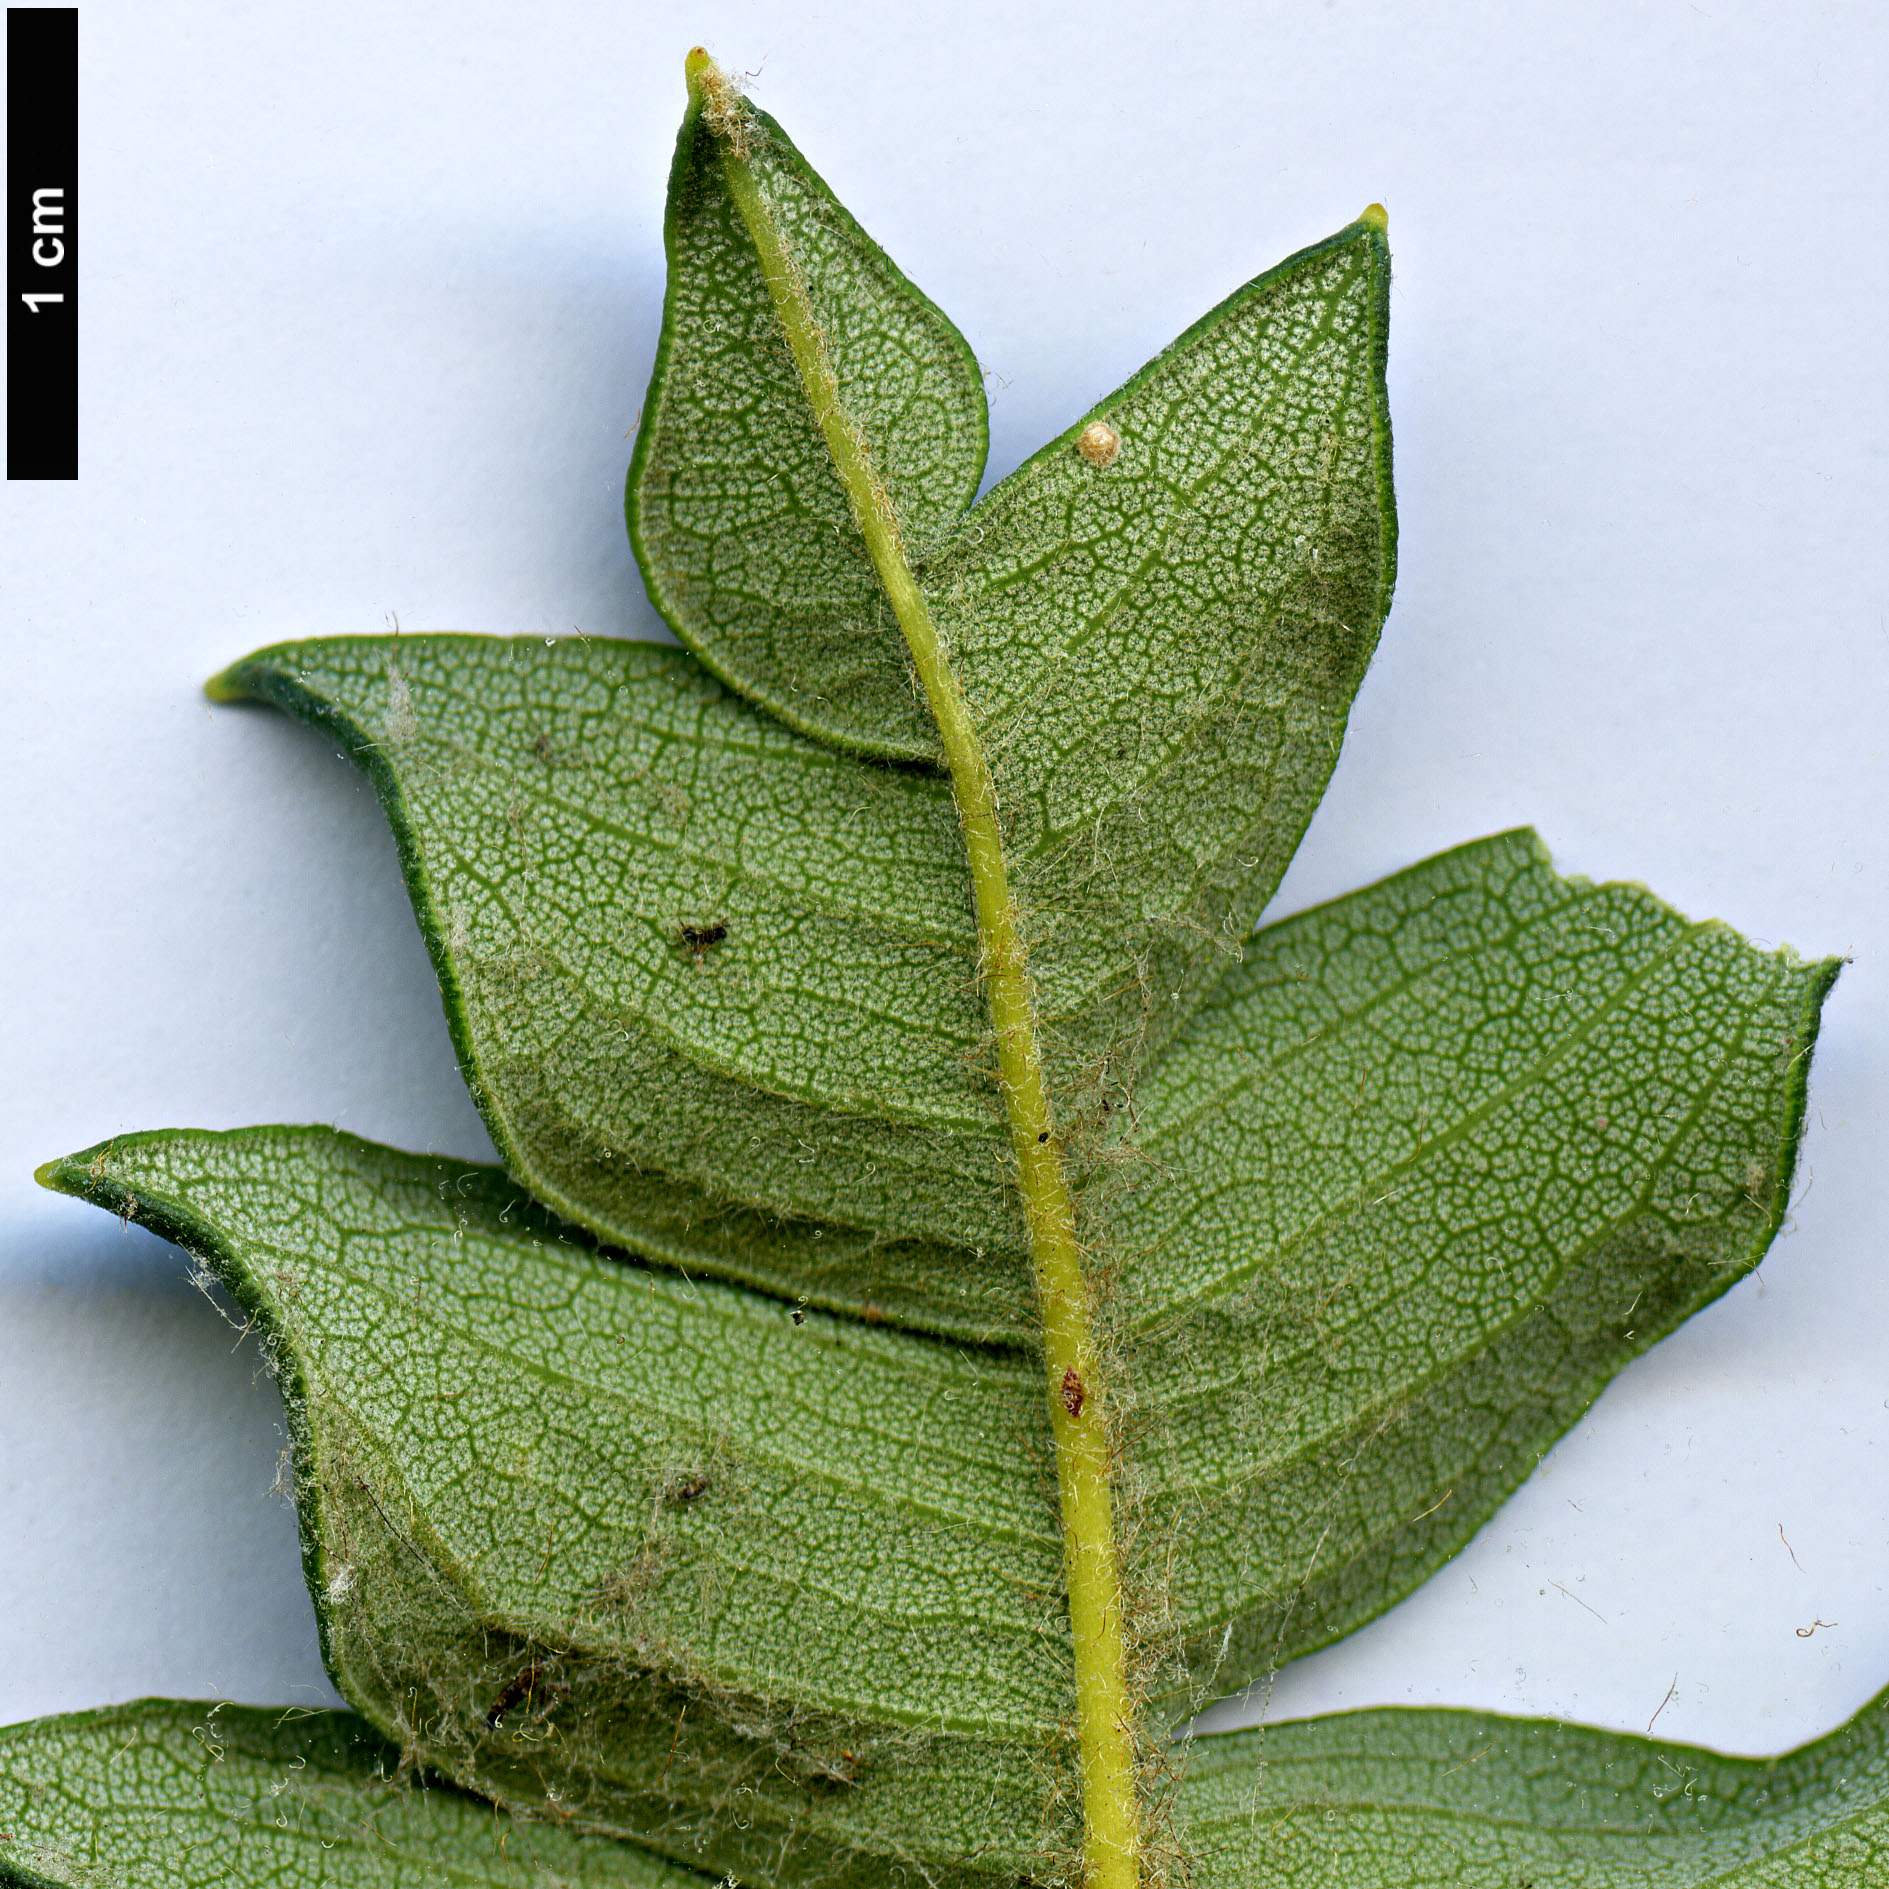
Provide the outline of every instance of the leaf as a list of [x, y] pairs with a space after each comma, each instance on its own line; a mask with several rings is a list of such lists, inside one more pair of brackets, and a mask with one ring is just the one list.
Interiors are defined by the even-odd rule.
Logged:
[[[975, 1858], [977, 1872], [1029, 1869], [1067, 1842], [1059, 1735], [1069, 1660], [1040, 1387], [1028, 1361], [846, 1321], [594, 1254], [492, 1171], [386, 1152], [322, 1129], [128, 1137], [47, 1170], [47, 1182], [153, 1225], [212, 1262], [271, 1334], [286, 1379], [313, 1589], [330, 1666], [345, 1696], [440, 1771], [508, 1800], [535, 1801], [552, 1777], [566, 1807], [707, 1867], [793, 1880], [883, 1869], [862, 1857]], [[1461, 1544], [1616, 1369], [1756, 1263], [1787, 1197], [1815, 1012], [1835, 968], [1757, 953], [1721, 927], [1689, 925], [1640, 890], [1557, 880], [1527, 834], [1468, 847], [1267, 931], [1151, 1079], [1141, 1165], [1117, 1208], [1144, 1250], [1119, 1280], [1130, 1583], [1167, 1609], [1172, 1662], [1145, 1675], [1178, 1709], [1377, 1614]], [[485, 1723], [526, 1673], [548, 1702], [543, 1724]], [[1577, 1160], [1600, 1177], [1584, 1197], [1559, 1178]], [[1306, 1191], [1274, 1195], [1273, 1163]]]
[[552, 1824], [519, 1822], [458, 1791], [399, 1783], [400, 1754], [352, 1714], [146, 1700], [0, 1729], [0, 1884], [26, 1889], [51, 1885], [158, 1884], [194, 1889], [233, 1884], [291, 1889], [432, 1889], [479, 1884], [498, 1889], [556, 1889], [559, 1884], [625, 1885], [630, 1889], [709, 1889], [706, 1881], [627, 1844], [581, 1836]]
[[[677, 141], [664, 231], [668, 271], [662, 330], [626, 488], [629, 529], [655, 605], [686, 645], [787, 725], [882, 755], [929, 760], [938, 754], [936, 730], [899, 653], [903, 648], [773, 315], [760, 265], [723, 181], [712, 135], [692, 102]], [[966, 341], [858, 227], [772, 118], [753, 111], [747, 148], [781, 216], [789, 222], [845, 403], [879, 446], [882, 471], [903, 539], [919, 554], [949, 538], [974, 497], [983, 472], [988, 432], [982, 374]]]
[[[783, 1284], [829, 1305], [905, 1309], [883, 1280], [932, 1295], [909, 1316], [966, 1335], [1023, 1330], [1031, 1294], [1017, 1210], [1004, 1183], [1002, 1114], [965, 1073], [987, 1033], [955, 811], [942, 781], [862, 764], [775, 726], [726, 693], [684, 655], [647, 644], [433, 637], [308, 643], [258, 653], [218, 680], [220, 693], [270, 699], [336, 734], [370, 771], [386, 805], [470, 1087], [510, 1170], [538, 1197], [601, 1234], [652, 1255], [726, 1274], [755, 1266], [756, 1231], [739, 1209], [831, 1223], [850, 1258], [831, 1278], [803, 1270]], [[874, 1243], [931, 1238], [972, 1249], [925, 1262], [874, 1253]]]
[[966, 1855], [993, 1841], [1016, 1862], [1030, 1856], [1071, 1655], [1058, 1604], [1060, 1561], [1037, 1372], [1024, 1362], [808, 1313], [739, 1290], [633, 1268], [574, 1244], [497, 1171], [390, 1152], [322, 1128], [128, 1137], [48, 1171], [46, 1179], [153, 1227], [206, 1259], [265, 1330], [287, 1402], [309, 1579], [329, 1670], [352, 1705], [440, 1774], [504, 1800], [541, 1805], [550, 1785], [564, 1810], [720, 1871], [824, 1877], [853, 1848], [897, 1855], [915, 1832], [932, 1855]]
[[[1742, 1759], [1631, 1735], [1460, 1711], [1382, 1709], [1190, 1740], [1179, 1796], [1179, 1829], [1194, 1856], [1194, 1881], [1262, 1889], [1516, 1889], [1865, 1889], [1889, 1880], [1889, 1695], [1880, 1696], [1835, 1733], [1776, 1759]], [[627, 1883], [658, 1889], [705, 1882], [630, 1845], [509, 1818], [451, 1789], [394, 1784], [399, 1754], [352, 1716], [152, 1700], [0, 1730], [0, 1885], [162, 1881], [193, 1889], [232, 1882], [398, 1889], [435, 1884]]]
[[1877, 1889], [1889, 1880], [1889, 1693], [1828, 1736], [1774, 1759], [1736, 1758], [1638, 1736], [1458, 1711], [1390, 1710], [1349, 1714], [1194, 1740], [1182, 1793], [1184, 1826], [1203, 1884], [1238, 1883], [1258, 1889], [1517, 1889], [1695, 1889]]
[[[1134, 965], [1134, 990], [1077, 1036], [1075, 1062], [1161, 1039], [1215, 980], [1281, 877], [1326, 783], [1391, 595], [1395, 533], [1384, 366], [1390, 268], [1382, 215], [1375, 207], [1355, 224], [1253, 279], [992, 491], [953, 536], [940, 531], [941, 507], [903, 544], [963, 689], [1007, 819], [1006, 854], [1050, 1016], [1071, 1011], [1059, 988], [1113, 988]], [[667, 222], [671, 272], [661, 351], [627, 495], [632, 535], [651, 595], [687, 645], [750, 698], [840, 745], [917, 760], [941, 755], [895, 624], [769, 304], [778, 270], [762, 260], [725, 153], [731, 146], [781, 249], [780, 267], [807, 296], [847, 429], [898, 497], [909, 417], [899, 398], [931, 348], [955, 361], [955, 334], [925, 303], [928, 342], [915, 342], [885, 311], [917, 296], [883, 258], [864, 270], [853, 259], [865, 241], [772, 121], [724, 90], [691, 103], [678, 146]], [[761, 601], [729, 493], [766, 508], [771, 599], [834, 594], [833, 565], [847, 557], [847, 608], [818, 608], [804, 630], [794, 610]], [[918, 406], [922, 430], [949, 407], [941, 374]]]
[[[465, 1065], [515, 1178], [303, 1128], [130, 1137], [54, 1165], [44, 1179], [167, 1232], [213, 1265], [256, 1319], [287, 1386], [308, 1572], [336, 1682], [402, 1754], [494, 1799], [760, 1882], [1138, 1881], [1137, 1732], [1379, 1612], [1461, 1542], [1614, 1370], [1755, 1263], [1784, 1211], [1827, 966], [1763, 954], [1632, 889], [1557, 880], [1532, 835], [1497, 835], [1244, 941], [1322, 794], [1390, 596], [1394, 551], [1382, 363], [1389, 265], [1380, 210], [1253, 281], [970, 511], [985, 448], [981, 388], [965, 344], [698, 51], [671, 193], [671, 300], [627, 510], [653, 596], [727, 689], [666, 652], [453, 640], [287, 645], [238, 664], [211, 692], [271, 699], [344, 737], [381, 785]], [[1615, 1793], [1596, 1831], [1582, 1802], [1669, 1749], [1552, 1728], [1426, 1715], [1382, 1715], [1221, 1745], [1142, 1831], [1189, 1878], [1504, 1881], [1514, 1864], [1580, 1881], [1735, 1875], [1764, 1852], [1740, 1818]], [[1818, 1840], [1874, 1801], [1815, 1789], [1848, 1755], [1720, 1774], [1726, 1799], [1790, 1798], [1779, 1840]], [[1028, 1207], [1045, 1342], [1028, 1357], [1018, 1200]]]
[[[339, 736], [370, 770], [386, 804], [469, 1082], [509, 1168], [535, 1195], [601, 1235], [655, 1257], [962, 1336], [1025, 1335], [1030, 1288], [994, 1099], [965, 1080], [985, 1038], [949, 794], [932, 779], [849, 763], [756, 717], [674, 654], [644, 645], [434, 637], [306, 643], [254, 655], [219, 679], [220, 693], [272, 700]], [[792, 1222], [792, 1237], [765, 1238], [750, 1209]], [[928, 1255], [909, 1241], [969, 1249]]]
[[1110, 1297], [1134, 1378], [1135, 1467], [1160, 1470], [1199, 1545], [1171, 1577], [1178, 1622], [1227, 1690], [1264, 1671], [1283, 1637], [1297, 1652], [1347, 1633], [1424, 1579], [1531, 1469], [1542, 1438], [1560, 1435], [1617, 1369], [1755, 1266], [1783, 1219], [1818, 1013], [1839, 966], [1756, 952], [1722, 924], [1688, 922], [1639, 887], [1559, 879], [1532, 833], [1480, 840], [1257, 934], [1238, 970], [1143, 1083], [1140, 1149], [1150, 1176], [1109, 1210], [1126, 1260]]
[[[1390, 263], [1381, 221], [1370, 215], [1251, 281], [988, 495], [957, 540], [928, 564], [922, 578], [996, 782], [1013, 882], [1031, 928], [1032, 965], [1043, 982], [1096, 977], [1104, 942], [1133, 949], [1141, 965], [1134, 1029], [1157, 1047], [1216, 983], [1281, 880], [1335, 766], [1349, 712], [1391, 600], [1395, 537], [1384, 370]], [[1119, 459], [1091, 466], [1075, 442], [1098, 423], [1120, 437]]]
[[[705, 79], [677, 156], [665, 342], [629, 504], [653, 594], [722, 676], [808, 733], [776, 727], [675, 656], [617, 645], [325, 642], [260, 652], [212, 688], [276, 701], [344, 737], [381, 785], [466, 1066], [513, 1173], [540, 1198], [614, 1243], [849, 1312], [894, 1314], [953, 1336], [1025, 1338], [1012, 1164], [1075, 1162], [1089, 1259], [1105, 1267], [1128, 1593], [1142, 1694], [1175, 1711], [1378, 1612], [1461, 1541], [1615, 1368], [1754, 1263], [1779, 1221], [1802, 1115], [1804, 1058], [1833, 968], [1766, 956], [1631, 889], [1558, 881], [1530, 835], [1483, 841], [1230, 949], [1276, 884], [1326, 780], [1390, 591], [1392, 536], [1381, 368], [1387, 261], [1377, 212], [1250, 285], [966, 517], [963, 347], [764, 122]], [[408, 1751], [507, 1803], [542, 1803], [737, 1875], [864, 1882], [891, 1867], [983, 1879], [1074, 1867], [1073, 1673], [1038, 1364], [906, 1332], [878, 1332], [598, 1254], [500, 1179], [285, 1129], [130, 1141], [63, 1164], [54, 1182], [161, 1226], [214, 1262], [268, 1329], [291, 1382], [312, 1582], [337, 1683]], [[1006, 1072], [1038, 1098], [1042, 1036], [1056, 1113], [1000, 1120], [981, 979], [1005, 979]], [[957, 801], [915, 762], [904, 635], [947, 732]], [[1097, 1848], [1097, 1751], [1085, 1742], [1086, 1865], [1130, 1855], [1134, 1818]], [[1113, 1729], [1111, 1817], [1134, 1792], [1121, 1700], [1083, 1717]], [[972, 927], [958, 819], [981, 866]]]

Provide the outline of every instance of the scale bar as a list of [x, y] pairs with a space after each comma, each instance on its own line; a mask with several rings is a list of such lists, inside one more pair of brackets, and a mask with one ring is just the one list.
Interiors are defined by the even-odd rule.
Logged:
[[9, 7], [7, 11], [7, 369], [8, 403], [6, 476], [8, 480], [72, 480], [78, 477], [77, 214], [77, 7]]

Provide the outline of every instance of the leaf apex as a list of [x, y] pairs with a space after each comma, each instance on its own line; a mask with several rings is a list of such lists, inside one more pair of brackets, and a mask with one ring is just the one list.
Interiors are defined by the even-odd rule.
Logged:
[[50, 1191], [85, 1200], [93, 1204], [115, 1207], [123, 1191], [106, 1174], [106, 1164], [121, 1138], [115, 1138], [46, 1162], [33, 1171], [36, 1183]]
[[204, 683], [204, 693], [211, 702], [227, 704], [255, 699], [247, 674], [248, 658], [216, 673]]
[[1385, 206], [1377, 201], [1367, 205], [1359, 215], [1356, 221], [1369, 227], [1380, 236], [1388, 236], [1388, 215]]
[[81, 1157], [67, 1156], [45, 1162], [34, 1170], [34, 1181], [49, 1191], [72, 1195], [80, 1194], [83, 1190]]
[[723, 71], [703, 46], [692, 47], [685, 57], [685, 78], [692, 112], [699, 113], [710, 131], [718, 137], [736, 139], [738, 149], [743, 126], [748, 122], [738, 84]]

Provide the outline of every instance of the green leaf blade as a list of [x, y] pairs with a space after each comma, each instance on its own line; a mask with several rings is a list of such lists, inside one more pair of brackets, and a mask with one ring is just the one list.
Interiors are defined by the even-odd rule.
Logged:
[[507, 1166], [539, 1199], [613, 1243], [825, 1305], [973, 1338], [1025, 1338], [1030, 1288], [1017, 1210], [1004, 1184], [997, 1099], [972, 1078], [988, 1034], [975, 983], [976, 948], [949, 791], [932, 777], [865, 765], [782, 730], [723, 690], [680, 653], [639, 643], [407, 637], [309, 642], [259, 652], [217, 679], [223, 699], [265, 699], [337, 736], [374, 779], [394, 831], [465, 1075]]
[[[1021, 912], [1065, 1134], [1086, 1149], [1106, 1112], [1127, 1103], [1137, 1069], [1208, 993], [1279, 881], [1324, 788], [1391, 596], [1396, 541], [1384, 368], [1390, 266], [1381, 211], [1252, 280], [998, 487], [949, 533], [893, 532], [965, 699], [1004, 814], [1008, 880]], [[758, 471], [772, 457], [825, 477], [824, 556], [844, 544], [860, 584], [874, 583], [813, 409], [857, 443], [868, 483], [893, 485], [904, 423], [875, 390], [909, 376], [911, 351], [883, 340], [876, 290], [858, 288], [824, 235], [833, 203], [770, 121], [716, 90], [714, 135], [696, 105], [686, 121], [670, 201], [672, 275], [664, 361], [710, 357], [736, 326], [770, 378], [768, 401], [733, 403]], [[729, 421], [704, 382], [671, 408], [673, 428], [640, 442], [632, 479], [634, 538], [653, 597], [690, 586], [699, 603], [681, 632], [718, 674], [760, 704], [823, 739], [881, 754], [937, 754], [933, 732], [875, 742], [861, 722], [889, 713], [903, 727], [916, 715], [902, 635], [883, 594], [853, 611], [848, 630], [784, 639], [739, 576], [719, 580], [700, 548], [718, 537], [703, 527], [677, 549], [652, 533], [638, 492], [692, 478], [695, 425], [712, 444]], [[823, 368], [801, 386], [768, 301], [805, 289]], [[690, 249], [686, 233], [713, 227], [714, 239]]]
[[[846, 1260], [798, 1290], [835, 1309], [871, 1311], [958, 1336], [1024, 1338], [1028, 1295], [954, 812], [942, 782], [872, 767], [784, 735], [653, 650], [412, 637], [383, 650], [326, 642], [261, 652], [216, 682], [221, 696], [260, 695], [342, 734], [382, 788], [470, 1082], [509, 1168], [542, 1199], [610, 1241], [784, 1289], [734, 1251], [729, 1229], [754, 1217], [836, 1230]], [[1105, 405], [1127, 430], [1120, 460], [1092, 467], [1065, 438], [1023, 467], [937, 555], [925, 581], [989, 727], [1063, 1138], [1079, 1171], [1132, 1103], [1137, 1073], [1208, 994], [1286, 863], [1326, 777], [1389, 594], [1393, 544], [1381, 365], [1388, 266], [1380, 226], [1366, 220], [1247, 286]], [[837, 341], [835, 363], [865, 386], [887, 346], [883, 307], [911, 297], [773, 128], [754, 120], [754, 148]], [[740, 242], [706, 137], [692, 117], [679, 154], [674, 360], [713, 339], [710, 280]], [[639, 490], [670, 460], [679, 481], [701, 471], [685, 442], [690, 415], [730, 396], [698, 362], [694, 405], [678, 396], [639, 448]], [[764, 400], [734, 402], [825, 451], [807, 413], [781, 418], [786, 381]], [[1297, 523], [1284, 565], [1253, 550]], [[717, 666], [759, 700], [775, 701], [724, 654]], [[712, 291], [739, 300], [757, 287], [744, 276]], [[877, 438], [893, 409], [860, 408]]]
[[551, 1889], [554, 1884], [592, 1884], [634, 1889], [706, 1889], [707, 1880], [628, 1844], [585, 1837], [552, 1824], [520, 1822], [460, 1792], [403, 1782], [400, 1753], [353, 1715], [147, 1699], [133, 1704], [0, 1728], [0, 1882], [12, 1889], [91, 1889], [100, 1884], [175, 1885], [177, 1889], [223, 1889], [233, 1884], [291, 1889], [430, 1889], [482, 1884], [494, 1889]]
[[1149, 1079], [1139, 1152], [1155, 1174], [1111, 1207], [1131, 1262], [1116, 1289], [1137, 1396], [1138, 1455], [1163, 1464], [1156, 1516], [1188, 1511], [1195, 1548], [1175, 1565], [1170, 1596], [1195, 1682], [1226, 1690], [1364, 1623], [1466, 1541], [1617, 1371], [1755, 1266], [1781, 1223], [1802, 1126], [1808, 1056], [1836, 964], [1758, 952], [1718, 924], [1692, 924], [1639, 888], [1559, 879], [1532, 833], [1513, 833], [1463, 847], [1267, 930]]
[[525, 1810], [546, 1805], [690, 1863], [767, 1878], [878, 1881], [889, 1856], [984, 1857], [981, 1873], [1026, 1867], [1061, 1770], [1056, 1713], [1069, 1681], [1053, 1503], [1031, 1467], [1046, 1457], [1038, 1375], [1026, 1362], [839, 1320], [594, 1252], [492, 1170], [380, 1149], [325, 1129], [273, 1129], [128, 1137], [48, 1168], [44, 1180], [148, 1225], [204, 1258], [263, 1328], [285, 1389], [309, 1579], [327, 1665], [344, 1698], [440, 1775]]
[[[652, 598], [678, 636], [715, 671], [793, 727], [880, 757], [932, 762], [939, 753], [936, 732], [911, 682], [899, 639], [771, 315], [760, 267], [727, 191], [712, 137], [693, 103], [679, 135], [664, 229], [669, 268], [662, 335], [625, 495], [630, 531]], [[792, 232], [847, 409], [871, 439], [903, 537], [919, 557], [954, 530], [981, 480], [988, 438], [982, 372], [965, 340], [861, 230], [771, 117], [750, 110], [744, 139], [751, 166], [775, 213]]]
[[[1686, 920], [1641, 889], [1558, 879], [1532, 835], [1498, 835], [1247, 938], [1322, 797], [1391, 597], [1396, 545], [1384, 376], [1389, 261], [1380, 209], [1247, 284], [973, 508], [988, 436], [980, 374], [964, 339], [868, 239], [770, 118], [749, 110], [698, 50], [670, 187], [668, 302], [625, 512], [652, 598], [708, 672], [662, 651], [430, 638], [264, 650], [212, 686], [274, 702], [344, 738], [381, 787], [464, 1067], [512, 1177], [302, 1129], [129, 1137], [51, 1166], [43, 1179], [165, 1232], [210, 1262], [257, 1320], [287, 1389], [310, 1587], [335, 1680], [400, 1752], [505, 1806], [614, 1833], [757, 1884], [1068, 1880], [1081, 1842], [1136, 1877], [1129, 1694], [1177, 1714], [1379, 1614], [1460, 1545], [1616, 1371], [1758, 1262], [1788, 1202], [1818, 1013], [1835, 971]], [[1767, 1765], [1478, 1714], [1376, 1713], [1212, 1741], [1153, 1834], [1205, 1883], [1767, 1884], [1884, 1878], [1889, 1770], [1882, 1702], [1830, 1740]], [[371, 1737], [337, 1718], [288, 1769], [283, 1730], [231, 1712], [245, 1749], [229, 1771], [209, 1713], [154, 1704], [0, 1734], [0, 1782], [43, 1824], [46, 1753], [68, 1752], [73, 1786], [23, 1882], [99, 1880], [121, 1756], [155, 1780], [119, 1832], [142, 1860], [181, 1830], [191, 1868], [353, 1881], [435, 1880], [400, 1832], [440, 1832], [450, 1879], [685, 1882], [637, 1850], [462, 1844], [463, 1798], [393, 1805]], [[1089, 1402], [1091, 1529], [1049, 1486], [1041, 1362], [1030, 1351], [1015, 1173], [1071, 1263], [1044, 1294], [1056, 1447]], [[1098, 1695], [1086, 1608], [1113, 1631], [1118, 1521], [1142, 1671]], [[356, 1813], [396, 1831], [325, 1864], [305, 1842]], [[1111, 1377], [1088, 1346], [1086, 1268], [1107, 1279]], [[951, 796], [901, 636], [950, 739]], [[958, 813], [978, 872], [980, 930], [969, 922]], [[993, 1084], [986, 997], [1001, 1021], [1006, 1076]]]
[[[1395, 582], [1395, 525], [1384, 373], [1390, 266], [1382, 225], [1366, 218], [1256, 277], [986, 496], [957, 540], [925, 569], [924, 586], [965, 688], [1007, 814], [1014, 880], [1033, 922], [1035, 956], [1051, 1013], [1067, 1006], [1056, 989], [1063, 961], [1081, 982], [1097, 939], [1132, 940], [1147, 959], [1148, 1042], [1158, 1044], [1193, 1011], [1277, 887], [1328, 781]], [[1109, 428], [1117, 457], [1091, 465], [1078, 443], [1090, 426]]]
[[1387, 1710], [1347, 1714], [1194, 1740], [1182, 1789], [1182, 1823], [1205, 1882], [1300, 1889], [1516, 1889], [1705, 1889], [1876, 1889], [1889, 1879], [1889, 1702], [1880, 1697], [1832, 1735], [1774, 1759], [1736, 1758], [1629, 1734], [1451, 1710]]

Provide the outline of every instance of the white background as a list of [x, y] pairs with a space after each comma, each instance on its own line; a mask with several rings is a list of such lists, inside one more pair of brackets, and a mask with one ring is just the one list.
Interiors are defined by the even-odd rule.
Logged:
[[1726, 4], [964, 4], [94, 4], [83, 7], [83, 431], [78, 483], [8, 486], [3, 502], [5, 1029], [0, 1146], [0, 1722], [152, 1692], [281, 1702], [327, 1698], [287, 1508], [269, 1493], [283, 1434], [276, 1394], [165, 1245], [31, 1185], [36, 1162], [131, 1128], [323, 1119], [405, 1146], [484, 1154], [376, 806], [328, 743], [268, 712], [207, 706], [200, 680], [254, 645], [302, 634], [420, 629], [658, 634], [624, 539], [619, 488], [660, 315], [660, 207], [687, 46], [704, 36], [969, 338], [990, 371], [995, 473], [1006, 470], [1247, 276], [1383, 199], [1396, 255], [1391, 371], [1403, 540], [1399, 595], [1331, 794], [1274, 909], [1290, 911], [1489, 829], [1532, 820], [1569, 871], [1643, 879], [1684, 910], [1853, 962], [1829, 1007], [1793, 1221], [1761, 1272], [1618, 1382], [1467, 1552], [1375, 1628], [1279, 1677], [1274, 1714], [1387, 1701], [1454, 1701], [1644, 1729], [1694, 1741], [1773, 1751], [1834, 1724], [1889, 1680], [1889, 1298], [1881, 1287], [1889, 1194], [1889, 895], [1885, 891], [1884, 29], [1874, 6]]

